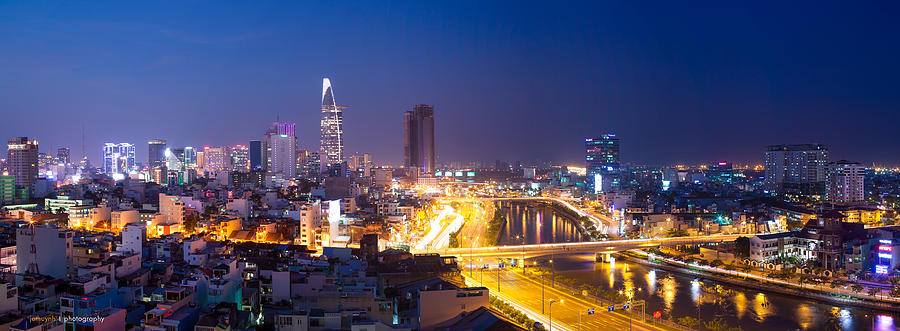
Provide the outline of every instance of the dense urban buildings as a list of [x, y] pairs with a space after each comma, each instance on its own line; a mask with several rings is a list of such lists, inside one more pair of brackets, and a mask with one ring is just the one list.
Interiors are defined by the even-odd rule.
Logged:
[[423, 104], [416, 104], [411, 111], [406, 111], [404, 115], [404, 165], [409, 168], [415, 168], [424, 174], [433, 174], [435, 170], [434, 118], [434, 107]]
[[343, 111], [344, 107], [336, 105], [330, 78], [323, 78], [322, 99], [321, 140], [321, 150], [324, 154], [323, 160], [327, 166], [344, 162], [343, 120]]

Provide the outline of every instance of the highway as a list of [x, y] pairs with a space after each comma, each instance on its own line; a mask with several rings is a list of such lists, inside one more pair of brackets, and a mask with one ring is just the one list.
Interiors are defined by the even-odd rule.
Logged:
[[[628, 316], [609, 312], [598, 303], [578, 298], [564, 291], [557, 290], [548, 286], [543, 286], [543, 296], [544, 314], [541, 314], [542, 298], [541, 283], [509, 271], [500, 271], [499, 276], [501, 280], [499, 292], [497, 286], [498, 273], [497, 268], [474, 272], [473, 276], [469, 278], [469, 272], [464, 272], [469, 285], [488, 287], [491, 294], [509, 303], [513, 303], [521, 311], [533, 319], [543, 324], [546, 329], [549, 325], [550, 310], [549, 299], [562, 302], [553, 302], [552, 311], [553, 330], [668, 330], [666, 328], [640, 323], [639, 315], [635, 314], [630, 324]], [[594, 314], [588, 315], [587, 310], [594, 307]]]

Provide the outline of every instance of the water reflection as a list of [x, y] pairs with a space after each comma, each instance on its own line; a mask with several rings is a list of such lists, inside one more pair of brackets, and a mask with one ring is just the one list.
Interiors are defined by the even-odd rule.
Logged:
[[580, 241], [585, 240], [578, 230], [575, 222], [569, 219], [566, 213], [559, 213], [557, 209], [545, 203], [516, 201], [499, 201], [496, 209], [508, 219], [504, 228], [503, 237], [498, 241], [502, 245], [516, 245], [524, 243], [530, 244]]
[[700, 304], [701, 291], [700, 284], [699, 280], [695, 279], [691, 282], [691, 295], [692, 299], [696, 305]]
[[812, 307], [806, 304], [802, 304], [797, 307], [795, 315], [795, 319], [798, 323], [802, 329], [809, 329], [811, 325], [814, 325], [815, 319], [815, 313]]
[[[660, 281], [662, 291], [661, 295], [663, 302], [665, 308], [664, 309], [667, 315], [671, 316], [673, 306], [675, 302], [676, 296], [677, 291], [678, 293], [678, 282], [676, 282], [675, 278], [671, 276], [665, 278]], [[657, 296], [660, 296], [660, 293], [657, 293]]]
[[772, 314], [771, 305], [768, 301], [764, 293], [759, 292], [756, 296], [754, 303], [755, 315], [755, 320], [758, 322], [764, 322], [768, 316]]
[[656, 270], [650, 270], [647, 274], [647, 293], [650, 294], [654, 294], [656, 291], [657, 285], [656, 274]]
[[738, 319], [742, 319], [747, 309], [747, 298], [743, 292], [738, 292], [733, 298], [736, 315]]
[[894, 322], [894, 317], [889, 315], [877, 315], [875, 321], [875, 330], [896, 330], [897, 328]]
[[[592, 255], [558, 255], [553, 256], [555, 273], [607, 291], [634, 291], [635, 298], [645, 300], [649, 311], [661, 310], [665, 319], [675, 319], [685, 316], [696, 317], [699, 312], [703, 320], [723, 319], [732, 327], [739, 326], [746, 330], [760, 329], [765, 330], [896, 330], [897, 313], [876, 313], [852, 307], [837, 307], [833, 305], [786, 295], [765, 293], [754, 290], [742, 288], [659, 269], [619, 259], [604, 263], [594, 263]], [[561, 215], [554, 215], [553, 209], [543, 206], [523, 207], [521, 203], [504, 205], [509, 221], [500, 242], [509, 242], [509, 236], [513, 237], [511, 244], [546, 242], [567, 242], [580, 240], [576, 228]], [[516, 239], [515, 235], [524, 235], [524, 239]]]

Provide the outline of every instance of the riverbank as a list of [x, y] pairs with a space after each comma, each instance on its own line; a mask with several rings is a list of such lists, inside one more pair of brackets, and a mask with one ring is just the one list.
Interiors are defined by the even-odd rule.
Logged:
[[665, 261], [661, 258], [657, 257], [661, 262], [655, 262], [647, 260], [645, 255], [627, 252], [616, 254], [616, 256], [643, 265], [676, 273], [698, 277], [747, 288], [774, 293], [796, 296], [834, 304], [848, 305], [856, 307], [891, 312], [900, 311], [900, 304], [881, 302], [873, 302], [868, 300], [839, 296], [830, 293], [822, 292], [814, 288], [806, 287], [801, 288], [785, 283], [775, 284], [752, 278], [740, 279], [733, 276], [700, 269], [690, 265], [673, 261]]

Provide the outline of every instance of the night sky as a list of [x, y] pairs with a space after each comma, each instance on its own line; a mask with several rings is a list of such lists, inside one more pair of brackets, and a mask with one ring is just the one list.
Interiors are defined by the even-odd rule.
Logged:
[[25, 135], [38, 140], [44, 153], [71, 146], [73, 156], [81, 155], [81, 126], [85, 126], [87, 154], [96, 164], [103, 141], [137, 143], [139, 162], [146, 162], [148, 138], [166, 138], [170, 146], [243, 144], [260, 137], [275, 118], [296, 123], [302, 149], [318, 149], [321, 79], [331, 77], [338, 104], [349, 106], [344, 115], [347, 154], [371, 152], [378, 164], [402, 163], [402, 113], [420, 102], [435, 105], [438, 162], [478, 160], [547, 160], [581, 164], [584, 138], [614, 131], [621, 139], [623, 161], [649, 164], [696, 163], [720, 160], [760, 163], [765, 144], [820, 143], [830, 145], [832, 158], [900, 166], [900, 48], [898, 4], [762, 1], [738, 6], [729, 1], [695, 2], [667, 1], [615, 1], [611, 4], [558, 2], [428, 1], [382, 3], [373, 1], [206, 2], [83, 2], [0, 1], [0, 139]]

